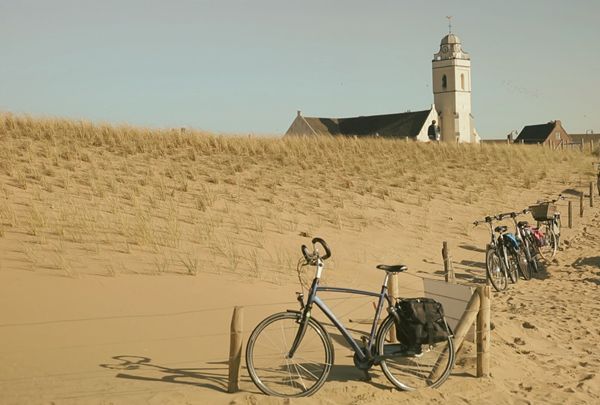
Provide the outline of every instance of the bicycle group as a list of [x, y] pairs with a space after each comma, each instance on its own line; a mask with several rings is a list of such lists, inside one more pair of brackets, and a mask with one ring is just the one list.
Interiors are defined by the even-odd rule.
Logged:
[[[543, 271], [543, 261], [551, 261], [555, 256], [560, 244], [561, 220], [560, 214], [557, 210], [555, 203], [565, 197], [559, 195], [556, 199], [541, 201], [523, 210], [502, 213], [472, 222], [476, 226], [486, 223], [489, 227], [490, 235], [490, 241], [486, 248], [485, 266], [487, 279], [497, 292], [507, 289], [509, 282], [516, 283], [520, 277], [529, 281], [533, 276]], [[536, 227], [525, 221], [517, 221], [518, 217], [530, 213], [536, 222]], [[506, 219], [511, 219], [514, 226], [514, 233], [508, 232], [508, 226], [493, 224]]]

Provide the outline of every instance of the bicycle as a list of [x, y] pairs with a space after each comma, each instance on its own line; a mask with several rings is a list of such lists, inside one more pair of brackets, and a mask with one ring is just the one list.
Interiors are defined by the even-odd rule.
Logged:
[[[490, 242], [486, 248], [486, 276], [496, 291], [502, 291], [507, 289], [509, 277], [514, 284], [518, 279], [518, 271], [519, 260], [517, 254], [518, 243], [512, 234], [506, 233], [508, 227], [503, 225], [493, 227], [493, 220], [502, 220], [502, 217], [496, 216], [486, 216], [484, 220], [479, 220], [472, 222], [476, 226], [484, 222], [489, 225], [490, 233]], [[497, 238], [494, 233], [498, 234]]]
[[[451, 333], [443, 342], [415, 347], [410, 347], [395, 339], [397, 317], [395, 301], [387, 294], [387, 282], [390, 275], [406, 271], [407, 267], [403, 265], [377, 265], [378, 269], [386, 271], [380, 293], [345, 288], [321, 286], [320, 282], [325, 260], [331, 256], [331, 250], [322, 238], [313, 238], [313, 252], [309, 253], [308, 248], [302, 244], [303, 265], [316, 266], [316, 271], [305, 302], [303, 292], [296, 294], [301, 310], [290, 310], [271, 315], [258, 324], [249, 337], [246, 352], [246, 364], [252, 381], [265, 394], [286, 397], [298, 397], [312, 395], [325, 383], [334, 362], [334, 350], [331, 339], [322, 324], [311, 315], [315, 304], [335, 326], [354, 353], [354, 365], [369, 377], [368, 371], [378, 364], [387, 378], [397, 388], [403, 390], [414, 390], [427, 387], [436, 388], [447, 379], [454, 364], [454, 349]], [[320, 292], [343, 293], [376, 297], [378, 301], [369, 335], [362, 337], [362, 344], [358, 343], [319, 296]], [[384, 306], [386, 302], [388, 315], [378, 327]], [[321, 257], [316, 245], [320, 244], [326, 253]]]
[[544, 259], [549, 261], [554, 258], [559, 247], [560, 243], [561, 222], [560, 213], [556, 209], [555, 203], [564, 198], [560, 193], [557, 199], [549, 200], [539, 200], [536, 204], [529, 207], [530, 210], [533, 217], [537, 222], [537, 226], [544, 236], [542, 243], [538, 245], [540, 256]]
[[539, 270], [539, 266], [536, 249], [533, 244], [534, 244], [533, 237], [531, 233], [531, 229], [527, 221], [516, 221], [518, 216], [528, 213], [530, 209], [525, 209], [520, 212], [510, 212], [501, 215], [510, 217], [513, 221], [515, 226], [515, 233], [516, 237], [519, 242], [519, 256], [524, 257], [526, 262], [524, 266], [520, 258], [519, 261], [521, 265], [519, 269], [522, 275], [525, 280], [530, 280], [533, 272], [537, 273]]

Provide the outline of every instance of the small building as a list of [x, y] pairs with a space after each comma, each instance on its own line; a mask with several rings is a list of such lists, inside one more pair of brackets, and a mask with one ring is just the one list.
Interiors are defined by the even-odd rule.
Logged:
[[338, 135], [364, 137], [369, 136], [378, 136], [388, 138], [408, 138], [413, 140], [428, 141], [428, 128], [433, 120], [438, 120], [436, 109], [432, 106], [429, 110], [391, 114], [342, 118], [304, 117], [300, 110], [285, 135]]
[[600, 145], [600, 133], [596, 133], [590, 132], [591, 133], [579, 134], [568, 134], [571, 138], [573, 143], [588, 145], [592, 143], [595, 145]]
[[545, 124], [529, 125], [524, 127], [519, 134], [514, 143], [535, 144], [543, 144], [555, 147], [562, 144], [567, 145], [572, 142], [571, 138], [562, 126], [560, 120], [554, 120], [556, 121], [551, 121]]

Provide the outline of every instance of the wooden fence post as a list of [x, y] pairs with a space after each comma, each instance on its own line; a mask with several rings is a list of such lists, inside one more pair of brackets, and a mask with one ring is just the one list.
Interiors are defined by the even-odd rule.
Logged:
[[590, 182], [589, 185], [589, 201], [590, 207], [593, 207], [593, 182]]
[[[476, 289], [472, 295], [459, 322], [458, 322], [454, 331], [453, 344], [455, 353], [458, 351], [462, 344], [467, 333], [477, 317], [480, 307], [480, 295]], [[445, 349], [440, 355], [430, 374], [430, 380], [436, 380], [444, 370], [443, 367], [447, 362], [449, 353]]]
[[569, 200], [568, 203], [568, 228], [571, 229], [573, 224], [572, 215], [572, 201]]
[[[398, 274], [396, 273], [391, 273], [388, 278], [387, 286], [388, 290], [388, 294], [394, 302], [400, 295], [399, 291]], [[390, 332], [390, 338], [392, 342], [397, 342], [396, 335], [396, 329], [391, 327]]]
[[239, 306], [236, 306], [233, 312], [230, 329], [230, 342], [229, 365], [229, 373], [228, 392], [233, 393], [239, 391], [239, 381], [241, 361], [242, 352], [243, 330], [243, 307]]
[[477, 288], [477, 293], [480, 298], [480, 308], [477, 317], [477, 377], [487, 377], [490, 373], [490, 345], [491, 325], [490, 321], [491, 315], [491, 290], [490, 286], [482, 286]]
[[584, 192], [580, 192], [580, 217], [583, 217], [584, 211], [584, 202], [583, 204], [584, 196]]
[[590, 140], [590, 153], [593, 153], [594, 145], [594, 141], [592, 140]]
[[455, 281], [455, 277], [449, 253], [447, 241], [443, 241], [442, 255], [443, 259], [444, 269], [445, 281], [447, 282], [454, 283]]

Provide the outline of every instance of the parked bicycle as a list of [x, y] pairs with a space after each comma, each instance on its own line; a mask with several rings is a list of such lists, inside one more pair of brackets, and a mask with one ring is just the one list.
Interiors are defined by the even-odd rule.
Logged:
[[517, 216], [525, 214], [529, 212], [529, 209], [525, 209], [520, 212], [511, 212], [501, 215], [510, 217], [513, 221], [515, 226], [515, 235], [519, 243], [519, 262], [521, 265], [519, 269], [523, 278], [527, 280], [531, 279], [533, 273], [537, 273], [539, 270], [538, 256], [536, 247], [535, 247], [531, 228], [527, 221], [517, 221]]
[[560, 212], [558, 212], [555, 203], [565, 198], [559, 194], [558, 198], [550, 200], [539, 200], [536, 204], [529, 207], [533, 217], [537, 222], [537, 227], [542, 233], [543, 237], [538, 244], [540, 256], [546, 260], [550, 260], [554, 258], [558, 249], [560, 244], [561, 222]]
[[[324, 239], [314, 238], [312, 242], [313, 248], [312, 254], [306, 246], [302, 245], [303, 265], [315, 265], [316, 271], [305, 302], [303, 293], [297, 293], [301, 308], [271, 315], [258, 324], [250, 336], [246, 351], [246, 362], [250, 377], [259, 389], [265, 394], [286, 397], [297, 397], [311, 395], [325, 383], [334, 362], [334, 349], [329, 335], [321, 323], [313, 317], [312, 310], [315, 304], [334, 325], [354, 353], [354, 365], [368, 376], [368, 370], [378, 364], [385, 375], [394, 386], [403, 390], [413, 390], [426, 387], [438, 387], [447, 379], [454, 364], [454, 352], [452, 336], [443, 316], [434, 325], [446, 327], [446, 334], [432, 342], [432, 333], [424, 344], [409, 344], [407, 339], [400, 339], [399, 326], [403, 325], [400, 304], [408, 299], [395, 302], [387, 293], [387, 282], [390, 275], [406, 271], [407, 267], [403, 265], [380, 265], [376, 267], [386, 273], [379, 293], [345, 288], [320, 286], [320, 281], [324, 268], [324, 263], [332, 254]], [[378, 299], [370, 333], [357, 342], [350, 333], [319, 296], [320, 292], [344, 293], [374, 297]], [[389, 314], [378, 327], [385, 306]], [[319, 244], [326, 253], [322, 256], [317, 248]]]
[[486, 216], [484, 220], [479, 220], [472, 222], [476, 226], [484, 222], [489, 225], [490, 233], [490, 242], [486, 248], [486, 276], [496, 291], [504, 291], [508, 286], [509, 277], [513, 283], [517, 283], [519, 271], [518, 242], [513, 234], [507, 232], [507, 226], [501, 225], [493, 227], [493, 222], [502, 220], [504, 218], [497, 216]]

